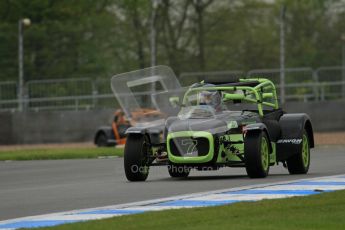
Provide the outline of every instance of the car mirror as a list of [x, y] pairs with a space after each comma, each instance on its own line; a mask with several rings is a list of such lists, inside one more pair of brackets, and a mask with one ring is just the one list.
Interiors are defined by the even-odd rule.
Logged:
[[169, 100], [170, 103], [173, 108], [180, 107], [181, 106], [180, 102], [179, 97], [175, 96], [174, 97], [170, 97]]

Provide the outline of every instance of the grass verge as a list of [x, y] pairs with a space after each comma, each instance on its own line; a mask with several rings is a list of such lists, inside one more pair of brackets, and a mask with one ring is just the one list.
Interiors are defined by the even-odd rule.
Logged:
[[300, 230], [339, 229], [344, 229], [345, 223], [345, 191], [334, 192], [304, 197], [297, 197], [285, 199], [273, 200], [265, 200], [257, 202], [244, 202], [233, 204], [226, 206], [160, 211], [126, 216], [116, 217], [108, 219], [62, 225], [55, 227], [43, 228], [53, 230], [80, 230], [91, 229], [95, 230], [116, 229], [144, 229], [157, 230], [196, 229], [200, 230], [205, 229], [227, 229], [242, 230], [246, 229], [265, 230], [287, 230], [296, 229]]
[[103, 147], [99, 148], [59, 148], [37, 149], [31, 149], [9, 150], [0, 150], [0, 161], [11, 160], [38, 160], [59, 159], [72, 159], [93, 158], [97, 158], [103, 156], [123, 156], [123, 149], [119, 148], [112, 148]]

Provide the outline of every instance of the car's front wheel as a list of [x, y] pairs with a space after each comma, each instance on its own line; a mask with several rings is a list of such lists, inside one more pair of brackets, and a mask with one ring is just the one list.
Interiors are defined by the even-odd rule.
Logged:
[[124, 166], [126, 178], [130, 181], [144, 181], [147, 179], [149, 172], [149, 146], [148, 139], [144, 135], [138, 134], [129, 134], [127, 138], [125, 147], [124, 152]]
[[269, 153], [270, 155], [269, 146], [269, 142], [267, 136], [265, 132], [257, 132], [253, 133], [248, 133], [245, 138], [244, 145], [244, 156], [245, 166], [247, 173], [250, 178], [263, 178], [267, 176], [269, 172], [270, 160]]
[[170, 176], [174, 178], [184, 178], [188, 177], [188, 176], [190, 172], [190, 168], [189, 168], [185, 166], [178, 166], [170, 163], [168, 166], [168, 171]]

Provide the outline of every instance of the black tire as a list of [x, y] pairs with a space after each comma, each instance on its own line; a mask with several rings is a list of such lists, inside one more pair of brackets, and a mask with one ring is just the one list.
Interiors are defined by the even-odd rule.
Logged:
[[178, 166], [173, 164], [169, 164], [168, 167], [168, 171], [170, 176], [174, 178], [184, 178], [188, 177], [188, 176], [190, 172], [190, 168], [189, 168], [185, 166]]
[[286, 163], [287, 163], [287, 167], [290, 174], [307, 174], [308, 171], [310, 166], [310, 145], [308, 135], [306, 131], [304, 130], [302, 138], [301, 151], [297, 154], [288, 159]]
[[96, 145], [99, 147], [104, 147], [108, 146], [107, 139], [107, 137], [105, 133], [100, 133], [97, 137], [95, 143], [96, 141]]
[[149, 166], [148, 162], [149, 148], [147, 144], [148, 142], [147, 138], [143, 135], [139, 134], [129, 134], [127, 138], [125, 147], [124, 152], [124, 166], [126, 178], [130, 181], [144, 181], [147, 179], [149, 172]]
[[250, 178], [263, 178], [267, 176], [269, 172], [269, 165], [270, 165], [269, 161], [270, 157], [269, 144], [267, 136], [265, 132], [258, 132], [254, 133], [248, 133], [245, 138], [244, 145], [244, 156], [245, 166], [247, 173]]

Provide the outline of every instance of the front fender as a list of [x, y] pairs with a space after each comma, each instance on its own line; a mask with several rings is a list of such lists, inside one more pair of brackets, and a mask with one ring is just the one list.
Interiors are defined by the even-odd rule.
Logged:
[[268, 130], [265, 124], [263, 123], [253, 123], [255, 124], [250, 124], [245, 126], [243, 130], [245, 132], [248, 134], [256, 132], [265, 132], [265, 133], [267, 136], [269, 144], [270, 153], [274, 152], [271, 144], [271, 138], [269, 134]]
[[151, 144], [160, 144], [160, 135], [163, 131], [162, 128], [158, 127], [149, 127], [151, 128], [145, 127], [131, 127], [126, 130], [126, 134], [135, 134], [148, 135], [149, 139]]

